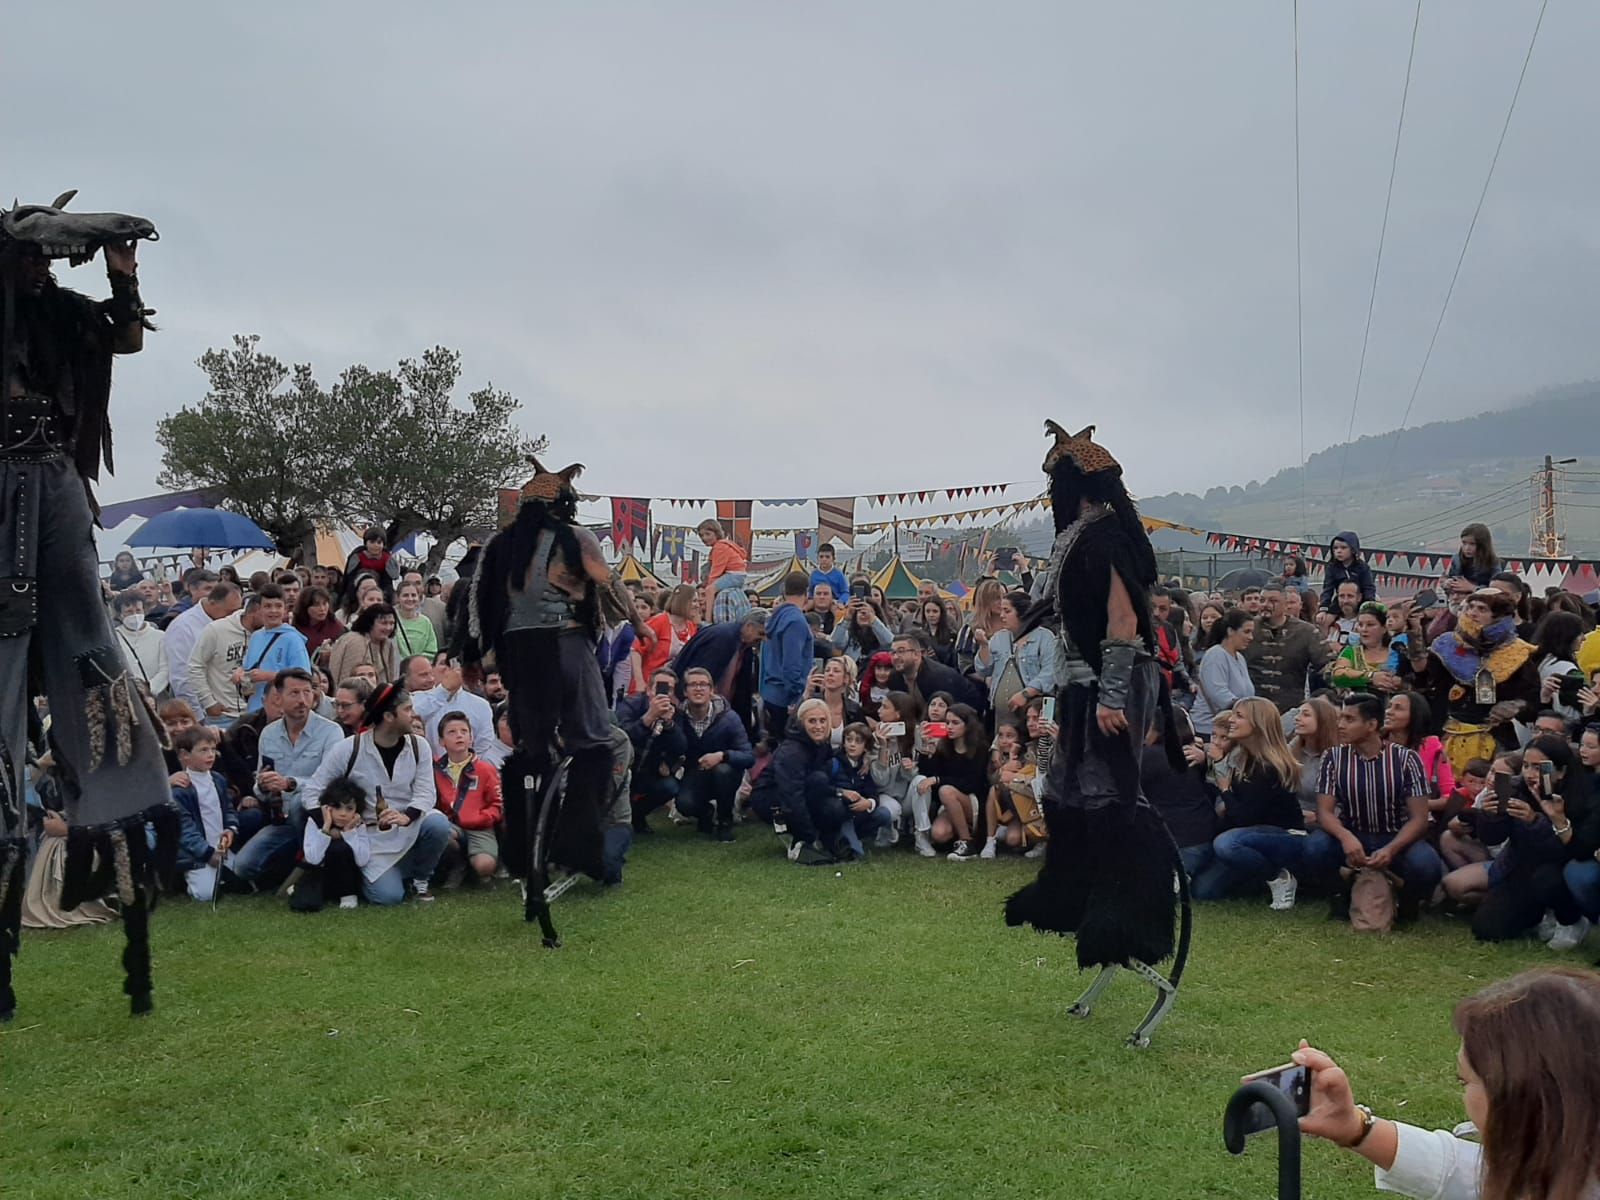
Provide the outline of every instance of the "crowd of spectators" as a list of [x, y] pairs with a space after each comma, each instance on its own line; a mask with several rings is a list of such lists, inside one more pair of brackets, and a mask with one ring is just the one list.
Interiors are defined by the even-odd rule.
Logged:
[[[1592, 607], [1573, 595], [1530, 596], [1519, 578], [1500, 569], [1487, 528], [1471, 525], [1439, 586], [1381, 604], [1355, 532], [1334, 538], [1320, 590], [1297, 559], [1264, 584], [1228, 594], [1159, 586], [1151, 593], [1159, 663], [1175, 697], [1184, 770], [1175, 771], [1156, 733], [1140, 767], [1146, 795], [1168, 820], [1199, 901], [1261, 893], [1279, 911], [1314, 891], [1345, 912], [1361, 875], [1387, 878], [1402, 925], [1427, 906], [1460, 913], [1485, 940], [1537, 933], [1558, 950], [1578, 946], [1600, 915], [1600, 682], [1600, 640]], [[1029, 621], [1037, 598], [986, 576], [962, 605], [926, 581], [915, 599], [892, 605], [865, 577], [848, 578], [824, 544], [814, 571], [789, 573], [770, 608], [747, 590], [745, 553], [709, 521], [701, 535], [715, 550], [716, 574], [704, 585], [635, 590], [644, 632], [608, 631], [595, 650], [614, 710], [620, 800], [607, 834], [607, 882], [619, 882], [628, 846], [666, 820], [695, 825], [710, 841], [732, 842], [741, 821], [771, 825], [791, 862], [808, 866], [849, 861], [896, 848], [957, 863], [1042, 853], [1047, 837], [1044, 790], [1054, 745], [1055, 639], [1049, 625]], [[512, 742], [499, 676], [467, 677], [449, 655], [452, 603], [440, 582], [403, 569], [376, 530], [342, 571], [319, 567], [237, 578], [195, 567], [172, 598], [121, 555], [106, 583], [130, 669], [149, 691], [173, 737], [172, 788], [188, 819], [183, 863], [190, 895], [276, 888], [288, 878], [317, 881], [329, 903], [427, 901], [441, 884], [491, 886], [500, 868], [501, 767]], [[350, 781], [367, 799], [350, 808]]]

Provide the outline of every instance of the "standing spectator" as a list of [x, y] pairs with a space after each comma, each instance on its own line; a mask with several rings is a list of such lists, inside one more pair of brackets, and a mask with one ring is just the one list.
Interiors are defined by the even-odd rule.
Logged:
[[1193, 686], [1183, 652], [1184, 644], [1181, 626], [1174, 624], [1174, 600], [1169, 590], [1159, 585], [1151, 589], [1151, 611], [1155, 634], [1157, 659], [1164, 678], [1175, 698], [1192, 695]]
[[1297, 891], [1296, 871], [1307, 836], [1298, 798], [1300, 765], [1284, 738], [1279, 712], [1267, 699], [1245, 698], [1235, 703], [1228, 733], [1234, 749], [1229, 771], [1219, 777], [1224, 829], [1213, 842], [1216, 864], [1195, 880], [1194, 891], [1196, 899], [1216, 899], [1235, 887], [1268, 885], [1273, 911], [1284, 911], [1293, 908]]
[[1227, 609], [1218, 601], [1207, 600], [1201, 606], [1196, 619], [1196, 627], [1192, 640], [1193, 651], [1198, 656], [1202, 656], [1211, 643], [1211, 631], [1216, 622], [1221, 619]]
[[1255, 695], [1244, 653], [1253, 640], [1255, 622], [1244, 609], [1230, 609], [1212, 628], [1211, 644], [1202, 657], [1197, 673], [1198, 693], [1191, 711], [1194, 728], [1201, 735], [1209, 738], [1217, 715], [1232, 708], [1236, 701]]
[[822, 634], [830, 636], [837, 625], [839, 616], [838, 595], [827, 580], [817, 580], [811, 584], [811, 596], [809, 602], [809, 611], [816, 618], [815, 623]]
[[[421, 613], [427, 617], [434, 628], [436, 646], [441, 650], [448, 646], [448, 610], [446, 602], [429, 590], [420, 571], [410, 570], [402, 574], [400, 586], [410, 583], [415, 584], [420, 592], [419, 608]], [[439, 583], [435, 577], [434, 584]]]
[[608, 706], [613, 708], [628, 692], [632, 676], [634, 653], [637, 635], [630, 621], [606, 625], [602, 630], [596, 646], [596, 653]]
[[1002, 629], [1000, 607], [1006, 589], [997, 579], [987, 578], [978, 582], [971, 593], [971, 607], [969, 615], [956, 639], [956, 666], [964, 674], [973, 674], [975, 660], [984, 642], [992, 638]]
[[829, 585], [829, 597], [836, 600], [848, 594], [848, 582], [843, 573], [835, 566], [836, 552], [835, 547], [830, 543], [824, 542], [817, 549], [817, 567], [810, 573], [808, 594], [814, 598], [816, 585], [820, 583]]
[[748, 561], [745, 550], [727, 536], [718, 520], [708, 519], [697, 528], [697, 533], [709, 548], [708, 568], [701, 608], [702, 614], [708, 622], [722, 623], [739, 620], [750, 610], [749, 598], [744, 591]]
[[956, 639], [958, 632], [956, 619], [943, 600], [936, 597], [919, 602], [919, 624], [932, 642], [934, 655], [938, 661], [953, 669], [957, 668]]
[[1433, 893], [1443, 876], [1443, 862], [1426, 840], [1428, 821], [1427, 787], [1417, 753], [1401, 745], [1383, 745], [1380, 734], [1384, 708], [1381, 698], [1365, 693], [1349, 699], [1339, 712], [1340, 745], [1325, 753], [1319, 788], [1319, 828], [1309, 836], [1302, 855], [1306, 870], [1332, 876], [1343, 866], [1395, 872], [1402, 880], [1399, 908], [1401, 917], [1413, 917]]
[[254, 781], [256, 794], [272, 812], [275, 819], [262, 827], [235, 856], [231, 871], [244, 884], [253, 888], [273, 888], [290, 872], [305, 815], [302, 793], [332, 747], [344, 740], [344, 732], [339, 725], [312, 712], [313, 685], [309, 672], [293, 667], [278, 674], [269, 686], [277, 697], [280, 715], [262, 729], [258, 743], [257, 772]]
[[647, 677], [662, 667], [673, 665], [681, 649], [693, 638], [699, 627], [695, 619], [698, 597], [695, 587], [686, 584], [675, 587], [668, 596], [662, 611], [645, 623], [655, 636], [655, 640], [643, 648], [641, 666]]
[[834, 646], [860, 668], [876, 653], [888, 651], [892, 638], [891, 632], [871, 599], [853, 598], [847, 602], [845, 618], [835, 625], [831, 639]]
[[1041, 626], [1021, 633], [1033, 606], [1027, 594], [1019, 590], [1003, 596], [1000, 607], [1002, 629], [979, 648], [974, 665], [975, 674], [989, 681], [991, 702], [997, 719], [1007, 715], [1020, 716], [1032, 699], [1055, 693], [1055, 641], [1049, 630]]
[[293, 625], [305, 637], [308, 652], [314, 660], [325, 659], [331, 651], [332, 644], [347, 631], [334, 615], [332, 599], [328, 591], [318, 585], [303, 589], [294, 610]]
[[1388, 609], [1373, 600], [1360, 605], [1355, 621], [1354, 640], [1339, 653], [1329, 669], [1330, 679], [1334, 686], [1345, 690], [1372, 691], [1389, 694], [1398, 690], [1401, 685], [1389, 647], [1390, 637], [1387, 628]]
[[814, 656], [812, 634], [802, 609], [809, 584], [809, 578], [797, 569], [784, 578], [782, 599], [767, 622], [760, 666], [759, 689], [767, 719], [769, 737], [782, 738], [791, 712], [804, 696]]
[[1494, 576], [1502, 567], [1494, 549], [1491, 532], [1485, 524], [1473, 523], [1462, 529], [1459, 548], [1446, 570], [1445, 586], [1452, 595], [1463, 596], [1481, 587], [1489, 586]]
[[250, 637], [260, 623], [260, 598], [253, 595], [246, 607], [208, 625], [198, 640], [187, 664], [188, 689], [196, 697], [207, 724], [226, 729], [247, 712], [253, 689], [242, 683], [238, 672], [244, 661]]
[[681, 675], [687, 698], [678, 718], [682, 725], [685, 741], [684, 770], [675, 801], [680, 815], [695, 818], [700, 832], [714, 835], [719, 842], [734, 842], [733, 825], [734, 799], [744, 772], [755, 764], [745, 727], [723, 698], [715, 693], [711, 671], [701, 667], [691, 667]]
[[1329, 547], [1329, 556], [1324, 571], [1324, 582], [1321, 594], [1321, 603], [1324, 608], [1330, 607], [1340, 584], [1349, 580], [1358, 586], [1358, 601], [1376, 600], [1376, 590], [1372, 572], [1362, 557], [1359, 538], [1354, 532], [1346, 531], [1334, 536]]
[[426, 741], [410, 732], [414, 716], [408, 696], [397, 683], [381, 686], [368, 701], [362, 733], [332, 746], [304, 791], [304, 804], [312, 820], [321, 825], [319, 808], [322, 791], [336, 779], [348, 778], [364, 790], [363, 821], [376, 824], [370, 860], [363, 869], [363, 892], [370, 903], [388, 906], [399, 904], [405, 896], [407, 881], [419, 902], [431, 899], [429, 883], [450, 836], [449, 820], [437, 809], [433, 765]]
[[1362, 602], [1359, 585], [1355, 581], [1345, 580], [1339, 584], [1335, 592], [1333, 606], [1325, 611], [1316, 619], [1330, 644], [1342, 648], [1350, 644]]
[[156, 701], [165, 698], [169, 685], [169, 670], [163, 631], [147, 620], [143, 598], [138, 591], [128, 590], [120, 593], [114, 601], [113, 608], [117, 623], [116, 634], [129, 669], [134, 671]]
[[280, 571], [274, 578], [273, 582], [282, 589], [286, 611], [291, 619], [297, 607], [300, 595], [304, 588], [303, 582], [299, 574], [292, 570]]
[[236, 673], [235, 685], [251, 689], [248, 711], [255, 712], [261, 709], [267, 687], [281, 671], [296, 669], [308, 673], [311, 665], [304, 635], [286, 622], [288, 615], [282, 588], [267, 582], [256, 595], [260, 626], [251, 634], [243, 661]]
[[946, 692], [959, 702], [971, 704], [977, 697], [970, 682], [966, 677], [932, 658], [926, 636], [922, 630], [913, 628], [896, 634], [891, 644], [891, 655], [894, 671], [889, 682], [890, 689], [909, 692], [921, 708], [925, 709], [935, 693]]
[[383, 529], [372, 525], [364, 531], [362, 545], [351, 551], [345, 564], [344, 573], [348, 582], [353, 583], [363, 573], [370, 574], [377, 582], [384, 595], [385, 601], [392, 604], [396, 587], [400, 579], [399, 563], [387, 545], [387, 540]]
[[1540, 700], [1560, 714], [1564, 721], [1575, 722], [1581, 718], [1581, 710], [1577, 705], [1560, 703], [1561, 684], [1568, 675], [1579, 673], [1576, 661], [1579, 645], [1586, 633], [1581, 618], [1568, 611], [1550, 611], [1538, 624], [1534, 632], [1534, 657], [1541, 683]]
[[397, 653], [404, 657], [423, 654], [431, 661], [439, 648], [435, 628], [431, 619], [422, 612], [422, 595], [420, 582], [402, 582], [397, 589], [395, 642]]
[[357, 666], [367, 666], [373, 671], [375, 683], [380, 685], [399, 681], [399, 658], [394, 638], [396, 623], [395, 609], [380, 600], [359, 612], [349, 630], [334, 643], [328, 662], [329, 671], [337, 680], [355, 675]]
[[199, 698], [189, 684], [189, 663], [201, 635], [212, 622], [233, 615], [243, 604], [242, 594], [235, 585], [213, 580], [205, 589], [201, 600], [167, 625], [165, 643], [169, 683], [175, 697], [188, 701], [193, 708], [200, 709]]
[[1308, 678], [1328, 663], [1330, 651], [1324, 639], [1310, 623], [1288, 616], [1287, 594], [1283, 584], [1272, 582], [1263, 587], [1261, 593], [1262, 612], [1256, 621], [1251, 642], [1243, 651], [1248, 672], [1257, 695], [1272, 702], [1281, 711], [1286, 712], [1299, 706], [1307, 695]]
[[492, 880], [499, 861], [499, 848], [495, 830], [503, 816], [502, 784], [498, 770], [474, 752], [475, 729], [465, 713], [450, 710], [435, 723], [443, 751], [434, 764], [436, 790], [439, 806], [451, 823], [450, 844], [445, 853], [464, 859], [478, 883]]
[[114, 557], [112, 569], [107, 579], [107, 585], [113, 593], [120, 593], [132, 588], [145, 579], [145, 575], [130, 552], [123, 550]]
[[766, 637], [769, 615], [765, 610], [752, 609], [738, 621], [703, 625], [678, 655], [677, 666], [682, 678], [693, 668], [703, 668], [711, 674], [716, 691], [745, 722], [747, 730], [753, 727], [747, 715], [751, 713], [759, 691], [758, 666], [761, 655], [759, 649]]

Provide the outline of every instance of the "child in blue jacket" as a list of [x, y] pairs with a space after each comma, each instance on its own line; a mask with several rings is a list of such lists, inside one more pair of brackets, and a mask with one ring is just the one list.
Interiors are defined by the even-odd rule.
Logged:
[[868, 753], [872, 735], [868, 726], [859, 722], [846, 725], [842, 732], [840, 749], [836, 752], [831, 765], [831, 781], [846, 806], [848, 818], [841, 827], [841, 836], [855, 857], [865, 857], [864, 839], [876, 840], [879, 832], [889, 829], [898, 814], [890, 802], [880, 802], [878, 786], [872, 777]]
[[1321, 595], [1321, 608], [1326, 611], [1333, 610], [1335, 597], [1339, 584], [1347, 581], [1357, 583], [1362, 602], [1376, 600], [1375, 583], [1372, 572], [1362, 556], [1359, 536], [1352, 531], [1344, 531], [1332, 539], [1324, 572], [1324, 583]]
[[218, 752], [218, 731], [207, 726], [194, 726], [177, 733], [174, 742], [180, 768], [189, 777], [189, 785], [172, 787], [172, 797], [183, 812], [177, 866], [183, 872], [189, 896], [205, 903], [213, 898], [219, 874], [238, 836], [239, 824], [225, 776], [213, 770]]

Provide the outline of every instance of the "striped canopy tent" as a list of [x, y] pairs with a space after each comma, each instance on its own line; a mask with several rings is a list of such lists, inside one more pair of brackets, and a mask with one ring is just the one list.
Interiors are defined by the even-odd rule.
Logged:
[[871, 582], [873, 586], [881, 589], [886, 599], [891, 601], [915, 599], [922, 580], [909, 570], [897, 554], [872, 578]]
[[672, 586], [658, 576], [630, 552], [622, 557], [615, 566], [618, 575], [624, 584], [636, 584], [652, 590], [664, 590]]
[[809, 577], [811, 568], [797, 557], [791, 556], [787, 561], [751, 580], [747, 580], [747, 590], [762, 600], [781, 598], [784, 580], [791, 571], [800, 571]]

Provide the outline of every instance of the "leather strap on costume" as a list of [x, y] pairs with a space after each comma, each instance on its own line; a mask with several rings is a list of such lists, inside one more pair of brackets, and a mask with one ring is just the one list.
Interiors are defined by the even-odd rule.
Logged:
[[105, 303], [105, 310], [113, 325], [118, 326], [142, 323], [146, 315], [140, 295], [136, 274], [110, 273], [108, 277], [112, 295]]
[[1131, 692], [1133, 669], [1141, 656], [1148, 658], [1139, 642], [1121, 639], [1105, 639], [1101, 644], [1102, 665], [1100, 673], [1099, 704], [1109, 709], [1120, 710], [1126, 707]]

